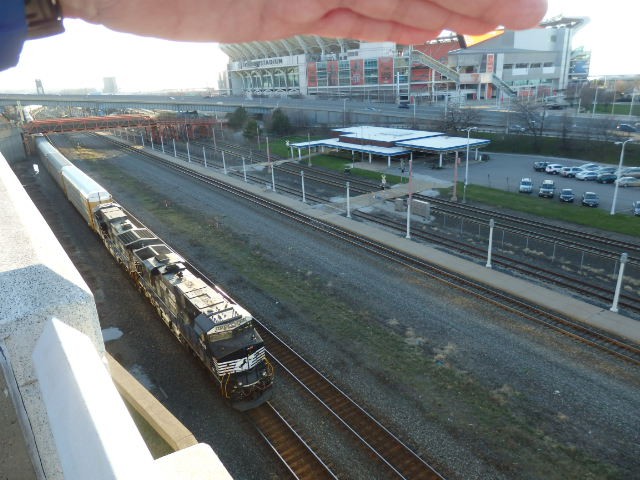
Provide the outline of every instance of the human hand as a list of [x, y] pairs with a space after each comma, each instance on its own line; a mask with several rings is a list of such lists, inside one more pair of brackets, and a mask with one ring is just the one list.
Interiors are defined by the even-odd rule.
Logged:
[[65, 17], [80, 18], [92, 23], [102, 24], [110, 29], [147, 36], [186, 41], [216, 41], [228, 43], [273, 40], [298, 35], [312, 34], [329, 37], [350, 38], [368, 41], [392, 41], [402, 44], [418, 44], [437, 37], [443, 29], [466, 34], [480, 34], [492, 30], [499, 24], [511, 29], [520, 29], [536, 26], [546, 11], [546, 0], [349, 0], [217, 0], [60, 0]]

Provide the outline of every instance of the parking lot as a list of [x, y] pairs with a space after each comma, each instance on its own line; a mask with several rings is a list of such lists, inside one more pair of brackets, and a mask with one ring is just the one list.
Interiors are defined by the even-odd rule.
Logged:
[[[534, 171], [533, 166], [534, 161], [547, 161], [561, 164], [565, 166], [578, 166], [591, 162], [560, 158], [513, 154], [489, 153], [491, 159], [486, 162], [477, 162], [470, 158], [469, 167], [468, 184], [480, 185], [512, 192], [516, 195], [529, 195], [517, 192], [522, 178], [527, 177], [533, 181], [533, 188], [532, 197], [538, 198], [538, 189], [544, 179], [554, 180], [556, 193], [553, 199], [545, 198], [539, 198], [539, 202], [559, 202], [558, 195], [563, 188], [571, 188], [576, 196], [574, 204], [566, 204], [566, 208], [587, 208], [580, 205], [580, 198], [584, 192], [589, 191], [597, 193], [600, 198], [599, 208], [610, 212], [615, 188], [613, 184], [601, 184], [594, 181], [585, 181]], [[640, 200], [640, 187], [618, 188], [618, 192], [616, 204], [616, 213], [632, 214], [631, 207], [633, 201]], [[418, 161], [414, 168], [415, 174], [429, 176], [445, 181], [453, 182], [454, 174], [454, 167], [450, 164], [440, 170], [435, 170], [426, 165], [422, 165]], [[465, 169], [465, 152], [461, 152], [458, 170], [458, 180], [464, 183]], [[388, 171], [397, 175], [398, 166]], [[460, 191], [458, 197], [463, 196]]]

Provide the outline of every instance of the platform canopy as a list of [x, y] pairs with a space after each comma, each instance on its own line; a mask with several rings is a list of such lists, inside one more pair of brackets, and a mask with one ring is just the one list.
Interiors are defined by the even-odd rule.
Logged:
[[481, 139], [471, 139], [467, 137], [451, 137], [439, 132], [370, 126], [363, 125], [333, 129], [339, 136], [334, 138], [289, 144], [289, 147], [299, 149], [321, 147], [333, 149], [362, 152], [369, 154], [371, 162], [371, 155], [386, 156], [390, 164], [391, 157], [408, 156], [414, 151], [423, 151], [442, 154], [448, 152], [465, 150], [467, 147], [475, 149], [489, 144], [491, 140]]
[[483, 139], [478, 139], [463, 137], [453, 137], [442, 135], [433, 137], [397, 142], [396, 145], [408, 148], [412, 150], [416, 150], [440, 153], [465, 150], [467, 147], [475, 149], [489, 144], [491, 140]]
[[330, 149], [334, 149], [354, 151], [368, 153], [375, 155], [393, 156], [404, 155], [408, 155], [411, 150], [407, 148], [399, 147], [384, 147], [375, 145], [361, 144], [342, 142], [336, 138], [307, 142], [295, 143], [288, 145], [291, 147], [302, 149], [310, 147], [325, 147]]
[[370, 140], [376, 142], [388, 142], [397, 143], [401, 141], [444, 135], [440, 132], [435, 132], [416, 130], [370, 126], [353, 126], [355, 127], [338, 128], [333, 130], [339, 133], [341, 137], [345, 137]]

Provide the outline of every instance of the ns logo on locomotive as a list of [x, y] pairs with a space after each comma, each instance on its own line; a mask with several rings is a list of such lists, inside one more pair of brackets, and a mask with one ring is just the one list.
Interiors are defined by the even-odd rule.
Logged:
[[217, 286], [208, 284], [189, 269], [186, 261], [133, 216], [116, 203], [108, 192], [71, 163], [42, 136], [35, 139], [38, 153], [48, 171], [61, 187], [67, 197], [98, 235], [111, 254], [126, 270], [157, 311], [161, 318], [180, 342], [188, 346], [198, 357], [215, 378], [223, 396], [233, 408], [240, 410], [252, 409], [271, 398], [274, 370], [267, 358], [263, 341], [254, 326], [252, 316]]

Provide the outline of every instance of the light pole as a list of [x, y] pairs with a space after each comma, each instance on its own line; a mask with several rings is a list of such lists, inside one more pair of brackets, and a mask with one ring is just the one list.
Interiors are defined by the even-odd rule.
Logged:
[[469, 165], [470, 143], [470, 131], [477, 130], [477, 127], [469, 127], [463, 130], [467, 130], [467, 141], [466, 152], [465, 175], [464, 179], [463, 198], [463, 203], [466, 203], [466, 191], [468, 183], [468, 169]]
[[347, 99], [346, 96], [343, 100], [343, 127], [346, 127], [346, 103]]
[[625, 147], [628, 142], [633, 141], [633, 139], [628, 139], [622, 142], [615, 142], [616, 145], [622, 145], [619, 162], [616, 181], [615, 182], [614, 192], [611, 209], [610, 214], [613, 215], [615, 214], [615, 209], [619, 185], [618, 181], [621, 175], [624, 157], [624, 151]]

